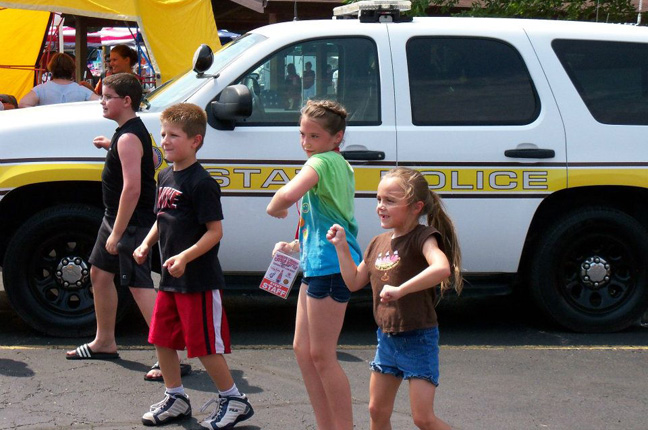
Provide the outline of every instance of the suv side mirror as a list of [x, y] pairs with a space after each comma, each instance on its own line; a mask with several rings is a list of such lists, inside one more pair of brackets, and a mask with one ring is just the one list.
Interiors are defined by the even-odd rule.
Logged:
[[195, 52], [193, 58], [193, 69], [199, 77], [203, 76], [205, 71], [206, 71], [212, 66], [214, 57], [212, 49], [206, 44], [201, 44], [199, 48]]
[[241, 119], [249, 117], [252, 113], [253, 104], [252, 103], [252, 94], [247, 86], [240, 84], [226, 87], [221, 93], [217, 100], [212, 101], [209, 106], [209, 121], [210, 125], [219, 130], [234, 130], [236, 119]]

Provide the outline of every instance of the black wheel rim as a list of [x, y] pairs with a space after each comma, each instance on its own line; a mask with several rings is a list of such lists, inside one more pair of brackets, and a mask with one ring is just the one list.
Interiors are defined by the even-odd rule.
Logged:
[[81, 232], [71, 233], [67, 231], [52, 234], [42, 240], [33, 250], [28, 267], [28, 283], [31, 294], [45, 312], [67, 317], [80, 317], [94, 313], [94, 302], [90, 280], [88, 259], [96, 236]]
[[635, 289], [638, 264], [635, 253], [630, 240], [624, 241], [625, 236], [619, 231], [601, 231], [605, 227], [599, 224], [598, 232], [592, 233], [590, 229], [569, 237], [571, 240], [566, 246], [559, 261], [561, 270], [558, 274], [557, 284], [561, 294], [569, 306], [581, 312], [589, 314], [602, 314], [609, 313], [623, 306], [633, 295]]

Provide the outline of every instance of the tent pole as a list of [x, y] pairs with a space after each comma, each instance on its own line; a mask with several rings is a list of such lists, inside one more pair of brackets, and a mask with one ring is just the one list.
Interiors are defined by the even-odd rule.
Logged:
[[76, 77], [76, 81], [79, 82], [85, 79], [85, 72], [87, 68], [87, 22], [85, 17], [77, 16], [75, 18], [76, 24], [75, 63]]

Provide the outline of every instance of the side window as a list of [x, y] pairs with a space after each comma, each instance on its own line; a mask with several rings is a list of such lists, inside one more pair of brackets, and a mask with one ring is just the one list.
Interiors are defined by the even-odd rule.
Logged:
[[276, 125], [297, 125], [300, 110], [308, 99], [331, 99], [340, 102], [349, 112], [348, 125], [380, 124], [379, 87], [377, 52], [374, 42], [366, 38], [339, 38], [311, 40], [292, 45], [273, 54], [244, 74], [235, 84], [243, 84], [249, 87], [253, 96], [253, 114], [248, 118], [237, 122], [237, 126]]
[[638, 43], [574, 40], [553, 40], [552, 47], [592, 116], [599, 122], [606, 124], [631, 125], [648, 125], [648, 44]]
[[525, 64], [517, 50], [507, 43], [492, 39], [427, 37], [410, 39], [406, 46], [413, 124], [418, 125], [517, 125], [528, 124], [537, 118], [540, 108], [538, 97]]

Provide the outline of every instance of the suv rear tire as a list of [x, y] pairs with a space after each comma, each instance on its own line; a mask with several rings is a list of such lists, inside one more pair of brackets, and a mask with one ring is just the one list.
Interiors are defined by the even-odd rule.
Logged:
[[645, 259], [648, 254], [648, 229], [627, 213], [612, 208], [600, 207], [589, 207], [572, 211], [553, 223], [540, 241], [531, 260], [530, 277], [531, 295], [541, 310], [555, 322], [573, 331], [586, 332], [612, 332], [621, 330], [638, 321], [648, 307], [648, 268]]
[[[13, 308], [24, 321], [33, 328], [45, 334], [63, 337], [84, 336], [94, 335], [96, 326], [93, 297], [90, 279], [90, 266], [88, 259], [92, 250], [102, 218], [102, 211], [94, 207], [82, 205], [68, 205], [50, 208], [38, 213], [25, 222], [14, 234], [8, 245], [3, 267], [3, 278], [5, 291]], [[119, 301], [118, 320], [124, 315], [132, 299], [127, 288], [119, 288]]]

